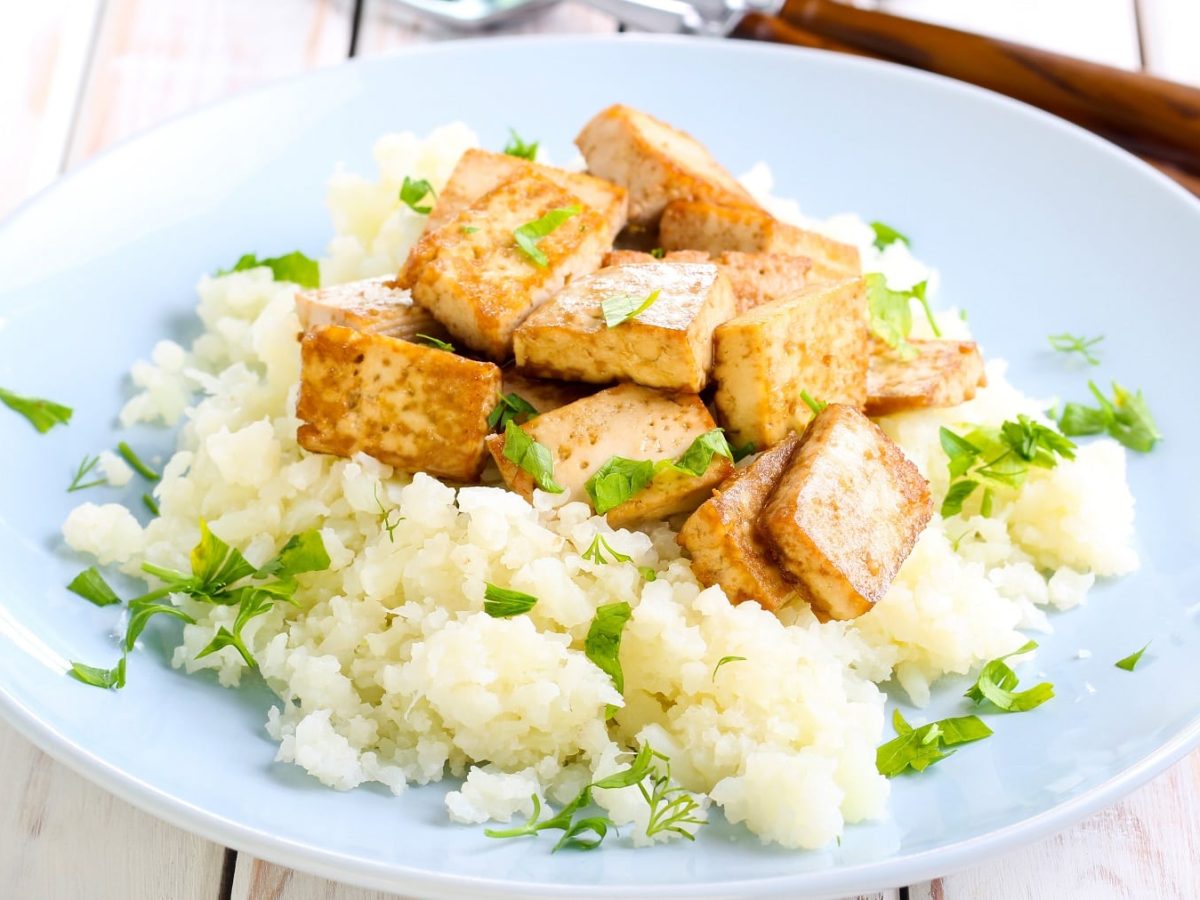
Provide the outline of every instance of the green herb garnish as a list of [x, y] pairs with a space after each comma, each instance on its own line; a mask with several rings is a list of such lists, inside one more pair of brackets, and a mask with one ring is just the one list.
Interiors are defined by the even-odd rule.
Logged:
[[712, 681], [715, 682], [717, 672], [726, 664], [738, 661], [745, 661], [747, 657], [739, 656], [724, 656], [718, 661], [713, 670], [712, 675]]
[[1048, 336], [1048, 341], [1054, 350], [1065, 354], [1078, 353], [1089, 365], [1100, 365], [1100, 360], [1091, 350], [1104, 340], [1103, 335], [1092, 338], [1073, 335], [1064, 331], [1064, 333]]
[[489, 582], [485, 582], [485, 590], [484, 611], [489, 615], [495, 618], [507, 618], [527, 613], [536, 605], [538, 598], [532, 595], [518, 591], [499, 587]]
[[1140, 390], [1135, 393], [1129, 392], [1116, 382], [1112, 383], [1113, 395], [1112, 399], [1106, 398], [1094, 382], [1089, 381], [1089, 388], [1098, 403], [1097, 408], [1078, 403], [1066, 403], [1057, 420], [1062, 433], [1072, 436], [1092, 435], [1106, 432], [1126, 447], [1141, 452], [1149, 452], [1162, 437]]
[[66, 492], [73, 492], [101, 485], [107, 484], [107, 479], [103, 477], [87, 482], [82, 480], [95, 469], [99, 462], [99, 456], [85, 456], [78, 467], [74, 476]]
[[432, 205], [419, 205], [421, 201], [427, 197], [436, 198], [436, 192], [427, 179], [414, 180], [405, 175], [399, 194], [399, 200], [416, 213], [427, 216], [432, 210]]
[[1114, 666], [1129, 672], [1133, 672], [1143, 655], [1150, 645], [1151, 642], [1147, 642], [1142, 648], [1130, 655], [1116, 662]]
[[[624, 684], [623, 673], [619, 658], [619, 652], [622, 634], [624, 628], [632, 614], [631, 606], [625, 601], [598, 606], [586, 637], [584, 647], [587, 658], [603, 671], [610, 676], [617, 691], [623, 694]], [[611, 717], [615, 712], [615, 708], [611, 707], [607, 710], [607, 717]]]
[[138, 474], [150, 481], [157, 481], [161, 478], [158, 473], [140, 459], [128, 444], [121, 441], [118, 445], [118, 453]]
[[911, 294], [921, 305], [925, 314], [927, 322], [934, 336], [939, 338], [942, 337], [942, 333], [930, 306], [926, 295], [927, 289], [927, 281], [922, 281], [911, 287]]
[[515, 392], [502, 395], [486, 420], [488, 428], [506, 430], [509, 421], [513, 421], [519, 424], [530, 417], [538, 415], [538, 410], [528, 401]]
[[0, 402], [27, 419], [39, 433], [46, 433], [56, 425], [69, 423], [74, 410], [66, 406], [44, 399], [20, 396], [0, 387]]
[[657, 289], [644, 298], [622, 295], [611, 297], [602, 301], [601, 306], [603, 317], [608, 328], [613, 328], [635, 318], [648, 309], [658, 300], [661, 291]]
[[474, 226], [468, 226], [464, 225], [459, 228], [460, 233], [470, 235], [478, 232], [481, 228]]
[[511, 126], [509, 130], [510, 138], [503, 151], [507, 155], [532, 161], [536, 158], [539, 141], [525, 142]]
[[625, 502], [648, 486], [655, 476], [655, 463], [648, 460], [633, 460], [618, 456], [613, 456], [595, 470], [585, 483], [585, 489], [597, 514], [602, 515]]
[[900, 242], [910, 247], [910, 239], [901, 232], [882, 222], [874, 221], [869, 224], [875, 235], [874, 246], [881, 251], [893, 243]]
[[272, 272], [274, 280], [290, 282], [306, 288], [315, 288], [319, 286], [320, 280], [319, 263], [298, 251], [294, 251], [283, 256], [260, 259], [254, 254], [245, 254], [239, 258], [232, 268], [218, 271], [214, 275], [221, 276], [260, 267], [268, 267]]
[[753, 441], [749, 441], [744, 444], [731, 447], [734, 463], [738, 462], [756, 452], [756, 446]]
[[986, 663], [981, 670], [975, 684], [963, 695], [980, 705], [988, 701], [997, 709], [1007, 712], [1021, 712], [1036, 708], [1054, 696], [1053, 686], [1049, 683], [1042, 683], [1023, 691], [1014, 691], [1020, 680], [1005, 660], [1013, 656], [1020, 655], [1036, 649], [1037, 643], [1031, 640], [1017, 650]]
[[103, 669], [86, 665], [78, 662], [71, 662], [71, 667], [68, 674], [77, 680], [89, 685], [106, 689], [119, 689], [124, 687], [126, 682], [126, 658], [124, 654], [117, 665], [111, 669]]
[[[404, 518], [395, 508], [388, 510], [384, 508], [382, 501], [379, 495], [379, 484], [376, 483], [374, 495], [379, 511], [379, 520], [381, 525], [388, 535], [389, 541], [394, 544], [394, 531], [399, 524]], [[396, 517], [395, 523], [391, 521], [391, 517], [394, 513]]]
[[144, 505], [153, 516], [160, 516], [160, 509], [158, 504], [151, 493], [144, 493], [141, 498]]
[[914, 729], [897, 709], [893, 716], [893, 723], [898, 736], [877, 748], [876, 770], [886, 777], [892, 777], [908, 770], [920, 772], [954, 753], [947, 748], [989, 737], [993, 732], [978, 716], [953, 717], [930, 723]]
[[680, 470], [697, 477], [702, 475], [707, 471], [713, 457], [719, 455], [733, 461], [733, 453], [721, 428], [716, 428], [698, 436], [674, 464]]
[[609, 561], [603, 556], [606, 550], [614, 562], [631, 562], [631, 557], [613, 549], [602, 535], [597, 534], [587, 549], [582, 555], [582, 559], [605, 566]]
[[661, 260], [665, 258], [666, 252], [664, 248], [660, 247], [656, 247], [649, 250], [650, 254], [654, 259]]
[[101, 607], [121, 603], [120, 599], [103, 578], [95, 567], [90, 567], [77, 575], [67, 586], [67, 589], [97, 606]]
[[454, 352], [454, 344], [426, 334], [418, 333], [415, 337], [417, 340], [430, 346], [448, 352]]
[[671, 775], [669, 758], [655, 752], [655, 757], [664, 761], [664, 772], [650, 776], [651, 788], [648, 792], [642, 780], [637, 783], [637, 787], [650, 808], [650, 813], [645, 832], [648, 838], [659, 832], [671, 831], [689, 840], [695, 841], [694, 834], [682, 826], [689, 824], [699, 826], [707, 824], [707, 820], [692, 815], [700, 807], [693, 795], [681, 787], [670, 787]]
[[549, 449], [532, 438], [510, 419], [505, 426], [505, 442], [503, 456], [531, 475], [539, 488], [549, 493], [563, 493], [564, 488], [553, 479], [553, 459]]
[[543, 268], [548, 267], [548, 257], [538, 246], [539, 242], [558, 228], [563, 223], [581, 212], [581, 207], [576, 204], [567, 207], [552, 209], [540, 218], [520, 226], [514, 230], [513, 235], [517, 245], [536, 266]]
[[899, 353], [902, 359], [910, 359], [916, 356], [917, 351], [907, 340], [912, 328], [911, 308], [909, 302], [913, 295], [909, 292], [894, 291], [889, 288], [883, 275], [878, 273], [870, 273], [865, 276], [871, 329], [874, 334]]
[[812, 412], [814, 416], [818, 415], [829, 405], [825, 402], [819, 401], [813, 398], [806, 390], [801, 390], [800, 395], [802, 400], [809, 408]]

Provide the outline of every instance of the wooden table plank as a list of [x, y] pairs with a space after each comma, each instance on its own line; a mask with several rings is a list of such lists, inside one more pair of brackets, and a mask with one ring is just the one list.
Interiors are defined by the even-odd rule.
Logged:
[[84, 898], [91, 900], [127, 900], [131, 898], [171, 898], [179, 900], [214, 900], [219, 894], [224, 855], [224, 848], [169, 826], [137, 810], [90, 783], [34, 748], [8, 724], [0, 721], [0, 886], [0, 896], [15, 898]]

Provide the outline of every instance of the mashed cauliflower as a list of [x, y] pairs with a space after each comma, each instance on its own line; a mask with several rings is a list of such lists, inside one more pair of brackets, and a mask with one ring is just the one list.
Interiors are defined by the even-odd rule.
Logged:
[[[882, 816], [890, 787], [875, 769], [875, 749], [884, 735], [884, 696], [876, 685], [893, 678], [921, 705], [939, 676], [964, 672], [1023, 643], [1020, 628], [1048, 629], [1044, 608], [1068, 609], [1082, 602], [1094, 579], [1135, 569], [1133, 510], [1120, 446], [1098, 439], [1052, 470], [1035, 470], [1016, 498], [999, 498], [991, 517], [934, 518], [883, 601], [854, 623], [819, 623], [805, 607], [771, 615], [754, 604], [730, 605], [719, 588], [701, 588], [665, 523], [644, 532], [613, 531], [584, 504], [537, 493], [532, 504], [497, 487], [451, 488], [423, 474], [409, 477], [365, 456], [349, 459], [305, 454], [296, 443], [295, 401], [299, 367], [292, 288], [259, 269], [201, 280], [199, 314], [206, 330], [189, 350], [164, 340], [132, 373], [139, 391], [122, 411], [122, 421], [185, 422], [157, 492], [162, 514], [143, 529], [123, 506], [83, 504], [62, 528], [68, 545], [136, 576], [143, 561], [184, 569], [201, 520], [256, 564], [269, 559], [292, 534], [320, 528], [332, 565], [306, 577], [295, 609], [282, 605], [250, 622], [243, 634], [278, 702], [265, 723], [282, 762], [293, 763], [336, 790], [378, 781], [396, 793], [452, 775], [466, 778], [445, 800], [450, 819], [467, 824], [529, 816], [533, 799], [565, 803], [586, 783], [629, 765], [631, 749], [646, 741], [670, 759], [673, 782], [695, 795], [701, 820], [711, 803], [764, 840], [815, 849], [835, 840], [846, 824]], [[335, 233], [321, 271], [329, 283], [394, 272], [424, 223], [396, 198], [405, 175], [443, 185], [459, 153], [475, 141], [467, 128], [453, 124], [422, 140], [410, 135], [387, 136], [377, 144], [378, 180], [337, 172], [329, 186]], [[947, 488], [946, 464], [936, 436], [941, 425], [988, 425], [1045, 408], [1006, 383], [1002, 365], [992, 364], [987, 388], [961, 407], [901, 414], [880, 423], [929, 478], [937, 501]], [[807, 223], [793, 204], [772, 199], [769, 172], [759, 166], [746, 183], [775, 213], [860, 245], [866, 269], [883, 271], [897, 288], [937, 276], [897, 243], [877, 252], [870, 228], [853, 216]], [[191, 672], [211, 669], [222, 685], [237, 685], [247, 668], [234, 648], [195, 658], [236, 610], [177, 599], [197, 622], [186, 626], [173, 663]], [[621, 645], [625, 698], [581, 649], [596, 607], [619, 600], [634, 606]], [[635, 787], [595, 791], [595, 800], [641, 844], [678, 835], [646, 835], [647, 806]], [[531, 615], [498, 620], [482, 612], [485, 581], [539, 596]], [[599, 565], [581, 556], [598, 533], [634, 563]], [[942, 325], [949, 336], [967, 335], [960, 317], [946, 313]], [[652, 567], [657, 580], [645, 582], [636, 566]], [[613, 723], [605, 724], [608, 705], [620, 706]]]

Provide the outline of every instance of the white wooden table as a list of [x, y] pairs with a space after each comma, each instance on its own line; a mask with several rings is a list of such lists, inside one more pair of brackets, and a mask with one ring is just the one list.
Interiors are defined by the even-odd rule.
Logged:
[[[443, 29], [403, 21], [385, 0], [0, 0], [0, 123], [0, 213], [107, 146], [181, 111], [270, 79], [364, 55], [397, 51], [412, 43], [454, 37]], [[253, 900], [365, 900], [383, 895], [314, 878], [216, 845], [155, 820], [105, 793], [38, 751], [0, 722], [0, 897], [27, 898]], [[1132, 796], [1065, 833], [972, 870], [923, 884], [897, 886], [883, 897], [958, 900], [1026, 898], [1200, 898], [1200, 751]], [[882, 0], [893, 11], [1006, 37], [1200, 85], [1200, 0]], [[571, 0], [567, 0], [511, 30], [529, 32], [614, 31], [613, 21]]]

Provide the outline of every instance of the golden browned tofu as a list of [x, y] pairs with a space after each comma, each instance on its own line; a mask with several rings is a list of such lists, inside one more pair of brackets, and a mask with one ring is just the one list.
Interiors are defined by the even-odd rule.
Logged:
[[915, 358], [907, 359], [881, 341], [873, 340], [868, 370], [868, 393], [865, 410], [869, 416], [880, 416], [914, 409], [952, 406], [974, 398], [977, 387], [987, 384], [983, 358], [976, 343], [947, 340], [919, 340], [910, 342], [917, 352]]
[[427, 310], [413, 303], [408, 292], [400, 289], [392, 278], [386, 276], [317, 289], [301, 291], [296, 294], [296, 309], [302, 330], [328, 325], [340, 325], [364, 332], [384, 334], [412, 341], [422, 334], [442, 341], [449, 337], [448, 333]]
[[715, 332], [715, 362], [713, 376], [718, 385], [714, 403], [733, 444], [753, 443], [760, 448], [772, 446], [790, 431], [802, 431], [813, 415], [800, 393], [805, 390], [816, 401], [845, 403], [860, 409], [865, 404], [868, 355], [868, 312], [863, 279], [812, 285], [783, 299], [763, 304], [720, 325]]
[[601, 112], [588, 122], [575, 140], [586, 160], [591, 174], [626, 187], [629, 193], [629, 220], [633, 224], [650, 225], [657, 221], [667, 203], [677, 199], [700, 200], [724, 205], [757, 207], [755, 201], [736, 179], [718, 163], [704, 146], [693, 137], [642, 112], [623, 105], [614, 105]]
[[502, 391], [506, 394], [515, 393], [532, 405], [539, 414], [561, 407], [595, 393], [597, 388], [592, 385], [536, 378], [521, 372], [510, 366], [503, 369]]
[[861, 275], [861, 264], [857, 248], [812, 231], [781, 222], [762, 209], [723, 206], [710, 202], [674, 201], [664, 210], [660, 224], [659, 240], [666, 250], [703, 250], [715, 256], [724, 251], [777, 254], [808, 257], [812, 263], [808, 281], [828, 281]]
[[783, 298], [806, 286], [813, 262], [806, 257], [767, 253], [749, 253], [737, 251], [724, 251], [716, 260], [721, 271], [729, 279], [737, 301], [738, 312], [742, 313], [761, 305]]
[[[735, 302], [731, 286], [714, 265], [656, 262], [610, 267], [572, 281], [552, 299], [531, 313], [513, 334], [516, 365], [536, 376], [597, 383], [625, 380], [652, 387], [698, 392], [705, 386], [711, 364], [714, 328], [735, 314]], [[602, 314], [602, 302], [620, 296], [639, 301], [658, 291], [657, 299], [640, 314], [610, 328]]]
[[626, 249], [619, 249], [609, 252], [604, 258], [603, 263], [604, 267], [623, 265], [650, 264], [658, 262], [699, 263], [709, 263], [713, 261], [709, 254], [701, 251], [675, 251], [668, 253], [662, 253], [658, 256], [645, 251]]
[[[703, 402], [695, 394], [671, 393], [625, 383], [538, 416], [521, 426], [524, 432], [549, 450], [553, 463], [553, 477], [573, 499], [588, 501], [585, 484], [594, 472], [614, 456], [635, 460], [678, 459], [699, 436], [717, 427]], [[724, 456], [714, 456], [705, 473], [699, 476], [668, 469], [656, 475], [647, 487], [607, 513], [608, 524], [619, 527], [695, 509], [732, 470], [732, 463]], [[497, 434], [488, 439], [488, 448], [509, 488], [530, 499], [534, 486], [531, 476], [504, 457], [505, 436]]]
[[463, 153], [449, 179], [438, 196], [427, 221], [426, 230], [432, 232], [504, 182], [519, 176], [535, 174], [553, 182], [578, 197], [606, 218], [612, 234], [617, 234], [625, 226], [628, 206], [627, 192], [620, 186], [590, 175], [539, 164], [510, 155], [472, 148]]
[[[604, 254], [611, 248], [612, 234], [604, 217], [553, 182], [535, 175], [524, 175], [504, 183], [436, 229], [423, 235], [412, 250], [397, 281], [411, 290], [414, 300], [429, 311], [462, 343], [500, 362], [512, 355], [512, 332], [528, 312], [558, 292], [572, 278], [596, 270]], [[579, 210], [537, 241], [535, 250], [545, 258], [541, 265], [518, 245], [513, 232], [558, 210]]]
[[819, 414], [802, 437], [763, 510], [760, 526], [782, 567], [802, 584], [817, 613], [843, 621], [867, 612], [883, 596], [933, 513], [928, 484], [899, 448], [864, 415], [847, 406], [832, 404]]
[[308, 451], [348, 457], [360, 451], [404, 471], [428, 473], [464, 481], [477, 477], [486, 459], [485, 438], [490, 430], [486, 421], [497, 401], [501, 380], [500, 369], [493, 364], [466, 359], [455, 354], [383, 335], [364, 333], [340, 326], [320, 326], [307, 332], [301, 342], [302, 367], [297, 415], [302, 421], [296, 439]]
[[780, 567], [759, 531], [758, 524], [762, 510], [798, 444], [796, 434], [789, 434], [783, 441], [761, 454], [749, 465], [733, 474], [688, 519], [678, 535], [678, 542], [689, 552], [696, 577], [706, 587], [719, 584], [731, 602], [757, 601], [764, 609], [775, 611], [802, 592], [797, 583]]

